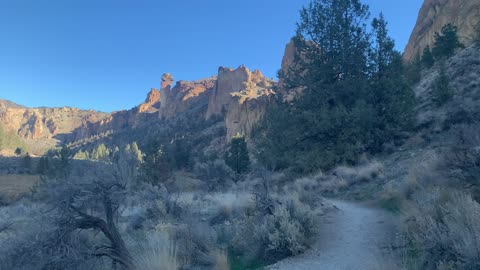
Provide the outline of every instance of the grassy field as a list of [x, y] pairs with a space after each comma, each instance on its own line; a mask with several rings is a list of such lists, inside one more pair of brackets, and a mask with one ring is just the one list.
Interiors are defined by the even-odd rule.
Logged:
[[26, 174], [19, 175], [14, 174], [10, 175], [0, 175], [0, 201], [2, 197], [5, 204], [13, 201], [23, 194], [29, 191], [34, 184], [40, 180], [40, 177], [37, 175], [24, 175]]

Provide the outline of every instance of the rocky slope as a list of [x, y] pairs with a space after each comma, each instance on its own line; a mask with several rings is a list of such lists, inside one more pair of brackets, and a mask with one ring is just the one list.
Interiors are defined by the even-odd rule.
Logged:
[[274, 82], [264, 77], [260, 71], [256, 70], [252, 72], [243, 65], [235, 69], [220, 67], [217, 76], [192, 82], [182, 81], [177, 82], [172, 89], [170, 83], [174, 81], [170, 74], [165, 74], [163, 77], [170, 82], [162, 86], [161, 93], [162, 97], [161, 100], [160, 119], [170, 119], [181, 113], [191, 109], [206, 106], [207, 108], [202, 117], [207, 120], [213, 117], [223, 117], [227, 130], [227, 140], [238, 133], [249, 136], [254, 126], [262, 116], [264, 112], [270, 96], [274, 94], [273, 89]]
[[0, 100], [0, 123], [3, 127], [5, 131], [14, 131], [19, 137], [23, 139], [28, 146], [30, 151], [35, 154], [40, 154], [47, 149], [52, 147], [61, 142], [62, 135], [71, 133], [74, 130], [85, 123], [97, 122], [105, 118], [108, 114], [89, 110], [82, 110], [75, 108], [64, 107], [60, 108], [27, 108], [4, 100]]
[[178, 81], [173, 87], [174, 81], [173, 76], [167, 73], [163, 75], [160, 90], [152, 88], [148, 94], [145, 102], [129, 110], [107, 113], [66, 107], [60, 108], [27, 108], [8, 101], [0, 100], [0, 123], [8, 132], [13, 132], [26, 142], [29, 152], [38, 155], [51, 148], [64, 143], [72, 143], [76, 146], [86, 145], [108, 135], [114, 141], [116, 134], [125, 133], [140, 133], [150, 131], [153, 126], [161, 127], [162, 123], [192, 112], [197, 115], [185, 121], [207, 120], [215, 117], [223, 119], [227, 130], [227, 140], [238, 133], [248, 136], [258, 120], [262, 117], [269, 99], [273, 92], [274, 82], [264, 77], [259, 70], [252, 72], [247, 68], [242, 66], [236, 69], [220, 67], [218, 75], [210, 78], [194, 81]]
[[472, 44], [475, 37], [475, 30], [480, 21], [480, 1], [476, 0], [425, 0], [419, 13], [417, 21], [404, 52], [404, 59], [408, 61], [420, 53], [422, 53], [424, 48], [428, 45], [432, 47], [434, 40], [434, 32], [440, 32], [443, 25], [450, 23], [458, 27], [458, 34], [462, 43], [467, 46]]

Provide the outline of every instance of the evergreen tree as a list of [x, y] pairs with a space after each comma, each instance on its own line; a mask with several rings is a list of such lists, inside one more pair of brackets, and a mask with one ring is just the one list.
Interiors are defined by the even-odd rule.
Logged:
[[36, 172], [41, 175], [47, 175], [50, 169], [49, 165], [49, 161], [48, 157], [44, 156], [45, 157], [41, 157], [37, 165], [37, 167]]
[[[72, 151], [67, 145], [63, 145], [60, 149], [55, 149], [54, 151], [55, 155], [53, 155], [59, 159], [56, 159], [52, 167], [51, 165], [53, 164], [50, 164], [51, 172], [56, 174], [58, 177], [67, 178], [70, 172], [71, 167], [70, 169], [71, 162], [73, 155], [74, 155]], [[52, 153], [50, 150], [49, 152], [50, 156]]]
[[87, 160], [89, 159], [89, 155], [88, 151], [84, 151], [80, 150], [73, 156], [74, 159]]
[[131, 152], [132, 156], [136, 163], [141, 163], [143, 160], [143, 155], [136, 142], [133, 142], [131, 148]]
[[91, 158], [95, 160], [104, 161], [109, 161], [110, 159], [110, 150], [102, 143], [99, 145], [92, 151]]
[[120, 150], [118, 146], [115, 146], [115, 147], [112, 153], [112, 159], [114, 163], [118, 163], [118, 162], [120, 158]]
[[457, 27], [451, 24], [447, 24], [442, 27], [441, 33], [435, 32], [435, 41], [434, 46], [432, 50], [433, 55], [438, 59], [444, 58], [448, 58], [454, 55], [456, 49], [464, 47], [459, 41], [457, 33]]
[[452, 99], [454, 93], [453, 92], [452, 88], [450, 86], [450, 81], [447, 75], [445, 66], [442, 64], [439, 75], [438, 76], [432, 84], [433, 99], [437, 106], [440, 106]]
[[421, 61], [424, 67], [429, 68], [430, 68], [434, 65], [435, 61], [435, 60], [431, 51], [430, 47], [427, 45], [424, 50], [423, 52]]
[[27, 152], [25, 156], [23, 158], [22, 163], [23, 161], [23, 166], [27, 171], [29, 173], [33, 172], [32, 171], [32, 159], [29, 153]]
[[248, 170], [250, 163], [247, 147], [247, 145], [245, 141], [245, 137], [238, 134], [231, 139], [228, 150], [225, 157], [225, 161], [228, 166], [238, 174], [240, 174]]
[[25, 148], [21, 147], [18, 147], [16, 148], [14, 153], [19, 156], [24, 154], [26, 152]]
[[146, 155], [143, 162], [140, 167], [140, 179], [145, 182], [157, 185], [164, 183], [171, 177], [171, 169], [169, 165], [168, 160], [166, 153], [161, 146], [158, 150], [153, 152]]
[[379, 18], [374, 18], [372, 24], [375, 41], [374, 43], [373, 54], [371, 58], [373, 63], [373, 71], [377, 78], [381, 78], [385, 75], [390, 64], [394, 61], [397, 56], [397, 52], [394, 50], [395, 42], [388, 36], [387, 23], [384, 17], [383, 13], [380, 13]]
[[383, 16], [373, 20], [372, 25], [373, 33], [366, 33], [366, 25], [369, 14], [368, 7], [357, 0], [313, 0], [310, 5], [301, 11], [301, 18], [298, 24], [297, 36], [294, 40], [298, 53], [294, 63], [287, 72], [279, 72], [280, 77], [285, 83], [287, 91], [303, 90], [290, 105], [284, 104], [280, 96], [275, 106], [270, 106], [266, 114], [260, 131], [256, 131], [257, 150], [256, 155], [260, 161], [268, 167], [286, 168], [291, 167], [300, 172], [312, 172], [320, 169], [327, 170], [339, 163], [355, 163], [359, 155], [366, 152], [373, 154], [382, 151], [384, 144], [398, 139], [396, 135], [401, 131], [407, 131], [411, 128], [415, 98], [406, 78], [400, 53], [394, 50], [394, 42], [388, 35], [387, 24]]
[[405, 70], [405, 75], [407, 80], [410, 85], [414, 85], [421, 81], [422, 76], [421, 71], [422, 73], [422, 63], [420, 54], [418, 53], [413, 59], [411, 62], [406, 65]]

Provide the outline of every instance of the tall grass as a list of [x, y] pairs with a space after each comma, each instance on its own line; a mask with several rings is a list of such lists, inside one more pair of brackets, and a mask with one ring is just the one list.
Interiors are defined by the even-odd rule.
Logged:
[[156, 232], [148, 235], [146, 241], [143, 245], [139, 245], [134, 252], [135, 260], [137, 268], [143, 270], [176, 270], [180, 269], [181, 265], [177, 258], [177, 248], [174, 242], [170, 238], [168, 234], [163, 232]]

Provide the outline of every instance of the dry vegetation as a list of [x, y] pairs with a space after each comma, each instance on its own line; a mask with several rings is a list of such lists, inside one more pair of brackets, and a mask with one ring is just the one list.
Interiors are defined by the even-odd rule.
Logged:
[[0, 204], [8, 204], [16, 200], [24, 194], [29, 192], [32, 187], [41, 179], [38, 175], [15, 174], [13, 175], [0, 175]]

